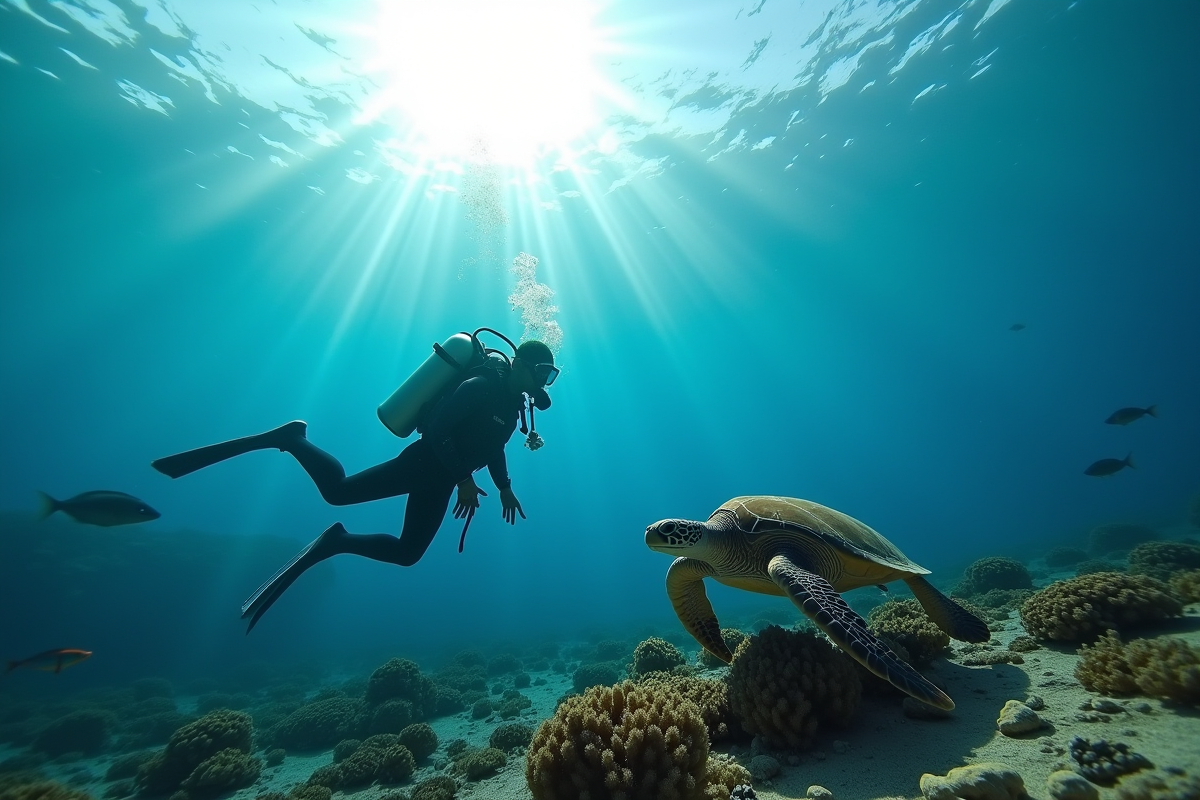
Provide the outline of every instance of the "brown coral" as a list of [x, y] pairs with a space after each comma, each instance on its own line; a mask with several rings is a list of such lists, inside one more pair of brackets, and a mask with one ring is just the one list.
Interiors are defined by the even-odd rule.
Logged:
[[1186, 604], [1200, 602], [1200, 569], [1175, 573], [1170, 580], [1171, 591]]
[[1142, 694], [1200, 706], [1200, 652], [1195, 651], [1183, 640], [1164, 637], [1153, 639], [1138, 639], [1124, 645], [1114, 633], [1110, 632], [1092, 647], [1084, 646], [1080, 652], [1081, 658], [1075, 673], [1081, 684], [1090, 690], [1113, 694]]
[[165, 749], [139, 768], [137, 783], [142, 794], [166, 794], [177, 790], [196, 768], [208, 759], [224, 750], [231, 749], [243, 753], [250, 753], [252, 749], [253, 729], [251, 717], [243, 712], [221, 710], [210, 713], [178, 729], [171, 737]]
[[1171, 768], [1164, 770], [1143, 771], [1123, 778], [1116, 788], [1118, 800], [1194, 800], [1200, 796], [1200, 777], [1187, 774], [1184, 770]]
[[1075, 677], [1086, 689], [1106, 694], [1131, 694], [1137, 692], [1137, 683], [1126, 657], [1125, 647], [1115, 632], [1109, 631], [1091, 646], [1085, 645], [1079, 651], [1080, 659], [1075, 668]]
[[631, 677], [637, 678], [653, 672], [669, 672], [678, 666], [686, 664], [686, 659], [681, 651], [674, 645], [660, 638], [653, 637], [639, 643], [634, 651], [632, 661], [629, 667], [629, 673]]
[[979, 559], [968, 566], [964, 573], [964, 577], [955, 590], [955, 594], [970, 596], [984, 593], [994, 589], [1007, 590], [1032, 588], [1032, 581], [1029, 573], [1024, 564], [1011, 558], [995, 556]]
[[252, 785], [258, 778], [262, 769], [261, 761], [236, 748], [225, 748], [201, 762], [181, 784], [181, 788], [185, 790], [190, 798], [198, 798], [215, 796], [224, 792]]
[[1110, 572], [1093, 574], [1056, 582], [1034, 595], [1022, 605], [1020, 613], [1022, 622], [1029, 633], [1036, 638], [1075, 642], [1093, 641], [1109, 629], [1120, 631], [1145, 623], [1180, 614], [1183, 607], [1164, 584], [1147, 576], [1133, 576]]
[[372, 705], [378, 705], [393, 699], [405, 700], [412, 704], [415, 719], [419, 721], [430, 718], [436, 713], [437, 701], [436, 685], [427, 677], [422, 674], [417, 664], [409, 659], [393, 658], [375, 670], [369, 678], [366, 694], [366, 701]]
[[710, 741], [715, 742], [728, 739], [741, 733], [741, 728], [733, 714], [729, 699], [729, 686], [724, 681], [688, 676], [660, 674], [643, 679], [639, 684], [650, 688], [663, 687], [675, 691], [698, 707], [708, 731]]
[[566, 697], [554, 715], [540, 726], [531, 742], [526, 761], [526, 779], [534, 800], [618, 800], [700, 800], [703, 795], [709, 736], [698, 708], [676, 692], [661, 686], [643, 687], [627, 682], [611, 687], [595, 686], [580, 696]]
[[295, 710], [277, 724], [274, 731], [274, 743], [289, 750], [304, 751], [322, 750], [331, 747], [341, 740], [351, 738], [359, 733], [364, 725], [365, 707], [362, 701], [340, 696], [331, 697], [306, 704]]
[[925, 665], [943, 653], [951, 638], [931, 620], [916, 599], [903, 600], [890, 600], [871, 610], [868, 616], [868, 629], [874, 634], [899, 645], [908, 653], [910, 664]]
[[[722, 638], [731, 653], [736, 651], [737, 647], [747, 638], [747, 634], [737, 628], [722, 628], [721, 632]], [[706, 669], [714, 669], [725, 666], [725, 663], [705, 649], [701, 649], [698, 658], [699, 665]]]
[[709, 758], [706, 764], [705, 777], [706, 784], [704, 796], [710, 800], [728, 800], [732, 795], [734, 788], [739, 785], [744, 785], [748, 786], [752, 784], [752, 777], [750, 771], [731, 756], [713, 753]]
[[1129, 553], [1129, 573], [1134, 574], [1145, 574], [1162, 581], [1168, 581], [1173, 574], [1189, 570], [1200, 569], [1200, 546], [1182, 542], [1147, 542], [1136, 547]]
[[770, 747], [802, 748], [810, 745], [820, 724], [846, 725], [856, 709], [862, 693], [861, 680], [851, 659], [824, 640], [807, 631], [790, 631], [772, 625], [740, 645], [735, 655], [728, 678], [732, 710], [746, 732], [761, 736]]

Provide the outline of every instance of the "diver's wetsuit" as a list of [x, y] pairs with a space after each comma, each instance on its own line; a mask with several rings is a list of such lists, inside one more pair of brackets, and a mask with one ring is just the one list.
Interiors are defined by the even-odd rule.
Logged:
[[410, 567], [422, 557], [439, 528], [456, 485], [477, 470], [487, 466], [493, 482], [502, 490], [510, 485], [504, 449], [515, 430], [523, 398], [507, 391], [501, 376], [489, 378], [478, 375], [463, 382], [433, 410], [423, 436], [390, 460], [347, 477], [339, 460], [300, 437], [280, 449], [292, 454], [313, 480], [324, 499], [332, 505], [351, 505], [406, 494], [408, 499], [400, 538], [387, 534], [345, 534], [340, 551]]

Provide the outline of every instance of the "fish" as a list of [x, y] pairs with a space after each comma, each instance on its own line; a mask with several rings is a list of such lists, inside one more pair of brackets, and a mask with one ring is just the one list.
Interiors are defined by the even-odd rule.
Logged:
[[45, 518], [58, 511], [62, 511], [81, 523], [105, 527], [142, 523], [160, 518], [161, 514], [143, 501], [126, 493], [114, 491], [101, 490], [85, 492], [65, 500], [58, 500], [43, 492], [39, 492], [42, 505], [40, 518]]
[[1146, 415], [1157, 418], [1157, 405], [1151, 405], [1145, 408], [1133, 407], [1127, 407], [1119, 409], [1112, 414], [1105, 420], [1106, 424], [1119, 425], [1126, 425], [1141, 418]]
[[64, 669], [84, 661], [92, 655], [92, 651], [69, 648], [61, 648], [46, 651], [24, 659], [8, 661], [4, 674], [11, 672], [19, 668], [33, 669], [55, 673], [59, 673]]
[[1107, 458], [1096, 461], [1084, 470], [1084, 474], [1090, 476], [1100, 477], [1112, 475], [1127, 467], [1132, 468], [1136, 468], [1132, 460], [1132, 455], [1130, 452], [1125, 459]]
[[1025, 323], [1018, 322], [1010, 326], [1009, 330], [1014, 332], [1018, 332], [1023, 330], [1027, 327]]

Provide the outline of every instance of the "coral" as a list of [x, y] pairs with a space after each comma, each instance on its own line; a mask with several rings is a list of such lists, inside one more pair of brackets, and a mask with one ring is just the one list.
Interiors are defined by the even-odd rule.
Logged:
[[417, 723], [404, 728], [399, 734], [399, 743], [407, 747], [418, 761], [427, 758], [438, 748], [438, 738], [432, 727], [425, 723]]
[[513, 684], [515, 688], [528, 688], [531, 684], [532, 680], [530, 674], [523, 672], [518, 672], [513, 679]]
[[605, 640], [596, 644], [593, 650], [592, 661], [606, 661], [623, 660], [631, 652], [628, 645], [625, 641], [611, 640]]
[[910, 663], [919, 665], [928, 663], [943, 653], [951, 638], [931, 620], [916, 599], [903, 600], [889, 600], [871, 611], [868, 616], [868, 629], [874, 634], [897, 644], [908, 654]]
[[182, 727], [172, 735], [165, 749], [148, 761], [139, 769], [137, 781], [141, 794], [165, 794], [177, 790], [196, 768], [208, 759], [224, 750], [231, 749], [247, 754], [252, 751], [253, 730], [251, 717], [243, 712], [222, 710], [212, 712]]
[[412, 705], [415, 720], [422, 720], [432, 717], [436, 711], [437, 699], [436, 687], [431, 679], [421, 674], [418, 664], [408, 659], [393, 658], [375, 670], [369, 678], [366, 694], [366, 701], [372, 705], [378, 705], [392, 699], [408, 700]]
[[987, 557], [974, 562], [964, 571], [964, 577], [955, 590], [955, 594], [971, 597], [995, 589], [1032, 589], [1032, 581], [1026, 566], [1018, 561], [1005, 557]]
[[[747, 638], [747, 634], [736, 628], [723, 628], [721, 632], [722, 638], [731, 653]], [[699, 664], [706, 669], [713, 669], [726, 666], [724, 662], [702, 648], [698, 657]]]
[[462, 692], [449, 686], [443, 685], [436, 685], [435, 716], [448, 716], [465, 709], [467, 705]]
[[1186, 604], [1200, 602], [1200, 568], [1176, 573], [1170, 577], [1170, 590]]
[[1097, 573], [1054, 583], [1037, 593], [1022, 605], [1020, 615], [1026, 630], [1035, 638], [1078, 642], [1094, 640], [1111, 628], [1120, 631], [1137, 625], [1180, 614], [1183, 607], [1162, 583], [1146, 576], [1129, 576], [1118, 573]]
[[1087, 552], [1081, 548], [1061, 546], [1052, 549], [1045, 554], [1044, 560], [1047, 567], [1051, 569], [1059, 569], [1071, 566], [1087, 559]]
[[1023, 634], [1014, 638], [1009, 645], [1009, 648], [1012, 652], [1021, 653], [1031, 652], [1042, 648], [1037, 641], [1028, 635]]
[[521, 670], [521, 662], [517, 657], [511, 654], [501, 654], [487, 662], [487, 673], [490, 677], [494, 677]]
[[372, 712], [369, 727], [370, 732], [374, 734], [391, 733], [397, 733], [412, 723], [416, 714], [411, 701], [398, 699], [390, 699], [381, 704]]
[[1103, 785], [1110, 785], [1120, 777], [1153, 766], [1144, 756], [1130, 751], [1127, 745], [1120, 743], [1110, 743], [1103, 739], [1089, 741], [1076, 735], [1069, 741], [1068, 750], [1071, 759], [1077, 764], [1076, 770], [1091, 782]]
[[332, 754], [334, 763], [339, 763], [350, 756], [359, 749], [362, 743], [359, 739], [347, 739], [339, 742], [334, 746]]
[[457, 789], [454, 779], [447, 776], [438, 776], [422, 782], [415, 786], [410, 800], [454, 800]]
[[12, 776], [0, 776], [0, 778], [11, 778], [0, 782], [0, 800], [94, 800], [87, 792], [69, 788], [57, 782], [42, 779], [38, 776], [29, 776], [28, 780], [24, 779], [19, 773]]
[[155, 745], [167, 742], [172, 734], [177, 730], [194, 721], [196, 718], [173, 711], [168, 711], [127, 720], [123, 731], [126, 745], [136, 747]]
[[296, 785], [289, 790], [289, 796], [295, 800], [331, 800], [332, 795], [332, 791], [327, 787], [316, 785]]
[[357, 788], [366, 786], [377, 780], [383, 783], [398, 783], [407, 780], [416, 769], [416, 760], [410, 750], [398, 741], [399, 737], [392, 735], [371, 736], [338, 762], [317, 769], [309, 778], [309, 784], [327, 787], [332, 790]]
[[468, 743], [463, 739], [454, 739], [446, 746], [446, 752], [449, 757], [453, 759], [468, 749]]
[[1013, 769], [1003, 764], [995, 763], [978, 763], [950, 770], [946, 776], [939, 776], [928, 773], [923, 774], [920, 779], [920, 789], [926, 800], [957, 800], [964, 797], [973, 800], [1024, 800], [1027, 796], [1022, 777]]
[[532, 739], [534, 731], [530, 726], [520, 723], [505, 723], [496, 728], [489, 737], [489, 745], [493, 748], [504, 751], [508, 751], [518, 748], [526, 748]]
[[1200, 777], [1189, 775], [1184, 770], [1168, 768], [1164, 770], [1146, 771], [1121, 779], [1116, 788], [1118, 800], [1194, 800], [1200, 796]]
[[381, 755], [378, 769], [376, 776], [381, 783], [388, 784], [400, 783], [408, 780], [416, 770], [416, 759], [411, 751], [403, 745], [395, 745], [384, 750]]
[[480, 699], [472, 706], [471, 715], [473, 719], [482, 719], [488, 717], [492, 712], [492, 706], [490, 701], [486, 699]]
[[1136, 546], [1129, 554], [1129, 573], [1148, 575], [1162, 581], [1168, 581], [1173, 574], [1189, 570], [1200, 569], [1200, 546], [1181, 542], [1148, 542]]
[[653, 672], [670, 672], [674, 667], [685, 665], [686, 659], [681, 651], [674, 645], [660, 638], [652, 638], [640, 642], [634, 650], [632, 662], [629, 667], [629, 673], [631, 677], [638, 678]]
[[304, 751], [321, 750], [331, 747], [341, 740], [352, 737], [361, 731], [365, 708], [363, 702], [343, 697], [334, 697], [305, 704], [285, 717], [275, 728], [273, 738], [274, 744], [291, 750]]
[[1124, 572], [1125, 568], [1122, 564], [1115, 562], [1102, 559], [1092, 559], [1079, 563], [1076, 567], [1076, 577], [1103, 572]]
[[261, 761], [236, 748], [228, 748], [219, 751], [200, 763], [182, 783], [180, 787], [188, 793], [189, 798], [211, 797], [224, 792], [252, 785], [259, 777], [262, 767]]
[[277, 766], [283, 763], [286, 757], [286, 751], [281, 748], [275, 748], [268, 751], [264, 757], [264, 761], [267, 766]]
[[[707, 760], [705, 767], [705, 780], [704, 797], [713, 800], [727, 800], [731, 797], [738, 786], [750, 787], [752, 775], [747, 769], [730, 756], [712, 753]], [[747, 795], [743, 793], [742, 797], [751, 797], [754, 795]]]
[[771, 625], [762, 632], [751, 637], [738, 648], [728, 676], [730, 704], [734, 714], [746, 732], [762, 736], [768, 746], [798, 748], [809, 746], [820, 724], [845, 725], [856, 710], [862, 691], [861, 680], [851, 659], [814, 634], [806, 631], [789, 631]]
[[105, 781], [114, 781], [136, 777], [140, 767], [154, 757], [154, 753], [147, 751], [141, 751], [117, 757], [110, 765], [105, 775]]
[[[980, 609], [983, 613], [977, 615], [981, 619], [1007, 618], [1009, 612], [1017, 610], [1024, 601], [1034, 594], [1035, 590], [1031, 589], [992, 589], [980, 594], [971, 596], [976, 608]], [[962, 604], [966, 601], [959, 599], [958, 603]]]
[[486, 672], [482, 666], [472, 665], [451, 664], [435, 674], [433, 678], [438, 685], [446, 687], [462, 692], [472, 689], [479, 690], [486, 690], [487, 682]]
[[82, 709], [67, 714], [52, 721], [39, 730], [32, 743], [32, 749], [46, 753], [51, 756], [58, 756], [72, 752], [94, 754], [103, 750], [116, 721], [111, 713], [94, 709]]
[[1193, 650], [1184, 640], [1164, 637], [1151, 640], [1135, 640], [1126, 646], [1126, 658], [1136, 680], [1138, 689], [1144, 694], [1193, 705], [1200, 705], [1200, 652]]
[[593, 686], [614, 684], [620, 679], [621, 671], [618, 665], [613, 662], [598, 662], [594, 663], [581, 664], [575, 671], [573, 677], [573, 687], [576, 692], [581, 692]]
[[1076, 678], [1083, 687], [1089, 690], [1107, 694], [1131, 694], [1137, 692], [1137, 682], [1126, 656], [1125, 647], [1115, 632], [1109, 631], [1091, 646], [1085, 644], [1079, 651], [1080, 657], [1074, 672]]
[[1089, 551], [1096, 556], [1102, 556], [1109, 553], [1121, 553], [1131, 550], [1137, 545], [1156, 538], [1157, 534], [1153, 529], [1141, 524], [1125, 523], [1108, 523], [1093, 528], [1089, 535]]
[[532, 706], [532, 700], [515, 689], [504, 691], [502, 699], [493, 706], [496, 714], [505, 719], [513, 718], [519, 715], [521, 711]]
[[507, 763], [507, 757], [504, 752], [493, 747], [469, 749], [458, 756], [453, 762], [452, 769], [455, 773], [463, 775], [469, 781], [476, 781], [489, 776], [503, 768]]
[[721, 741], [742, 734], [741, 728], [733, 714], [729, 699], [729, 688], [726, 682], [719, 680], [677, 675], [668, 675], [660, 673], [644, 679], [638, 684], [652, 688], [663, 686], [675, 691], [698, 707], [709, 733], [710, 742]]
[[572, 800], [586, 796], [593, 800], [699, 800], [703, 794], [709, 740], [699, 709], [676, 692], [660, 687], [649, 689], [627, 682], [610, 687], [593, 687], [580, 696], [567, 697], [552, 716], [539, 727], [529, 747], [526, 763], [526, 780], [534, 800]]
[[173, 686], [168, 680], [161, 678], [143, 678], [134, 681], [132, 685], [135, 699], [140, 701], [152, 698], [171, 698], [174, 694]]

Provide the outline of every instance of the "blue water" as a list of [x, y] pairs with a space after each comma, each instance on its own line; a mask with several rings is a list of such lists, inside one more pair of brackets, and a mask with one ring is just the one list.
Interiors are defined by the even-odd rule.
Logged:
[[[1198, 6], [1191, 3], [1037, 0], [844, 4], [610, 3], [596, 15], [617, 49], [597, 59], [599, 71], [633, 103], [602, 116], [573, 140], [574, 158], [548, 151], [519, 164], [457, 153], [423, 156], [387, 141], [408, 135], [393, 119], [363, 120], [362, 70], [338, 39], [371, 18], [367, 5], [0, 2], [3, 210], [0, 220], [0, 490], [10, 557], [0, 567], [0, 648], [7, 659], [61, 646], [93, 649], [93, 660], [58, 677], [79, 686], [150, 675], [205, 676], [257, 661], [357, 667], [397, 653], [429, 663], [461, 647], [679, 629], [662, 587], [669, 558], [645, 548], [643, 529], [661, 517], [702, 518], [737, 494], [782, 494], [820, 501], [868, 522], [949, 587], [970, 560], [997, 553], [1029, 558], [1113, 519], [1179, 527], [1200, 484], [1200, 199]], [[284, 558], [336, 520], [357, 532], [399, 532], [404, 499], [330, 508], [288, 456], [257, 452], [173, 482], [149, 469], [152, 458], [305, 418], [311, 439], [356, 471], [394, 456], [403, 445], [376, 420], [375, 407], [450, 333], [487, 325], [521, 336], [511, 263], [522, 251], [538, 257], [537, 281], [555, 293], [537, 312], [562, 327], [561, 376], [537, 425], [548, 445], [534, 454], [510, 442], [509, 470], [528, 519], [505, 526], [493, 486], [460, 555], [451, 518], [418, 566], [404, 569], [343, 556], [311, 570], [247, 638], [237, 608]], [[103, 487], [147, 499], [163, 518], [134, 528], [85, 528], [57, 517], [33, 529], [36, 489], [61, 497]], [[718, 615], [784, 602], [712, 587]], [[1132, 452], [1138, 467], [1101, 480], [1082, 475], [1090, 462]], [[1121, 427], [1102, 424], [1117, 407], [1156, 403], [1162, 416]], [[37, 535], [53, 555], [32, 569], [10, 556]], [[482, 199], [464, 190], [483, 173]]]

